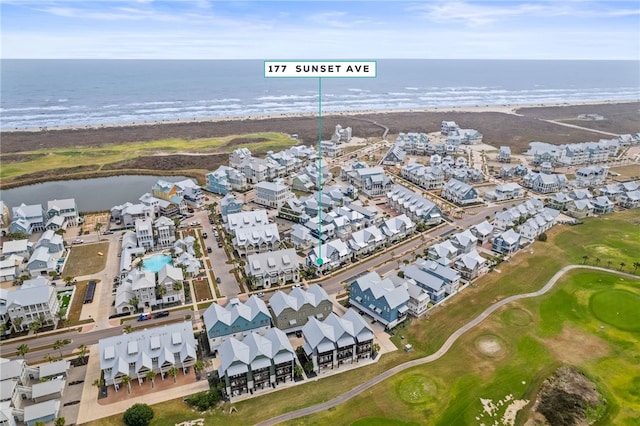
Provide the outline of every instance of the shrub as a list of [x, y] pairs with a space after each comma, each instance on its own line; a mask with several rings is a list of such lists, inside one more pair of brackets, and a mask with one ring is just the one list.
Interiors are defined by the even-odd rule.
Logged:
[[146, 404], [142, 404], [138, 403], [135, 404], [125, 411], [123, 419], [125, 424], [128, 426], [147, 426], [150, 422], [154, 416], [153, 409]]
[[547, 238], [547, 234], [543, 232], [544, 233], [541, 233], [538, 237], [538, 241], [545, 242], [546, 242], [548, 237]]

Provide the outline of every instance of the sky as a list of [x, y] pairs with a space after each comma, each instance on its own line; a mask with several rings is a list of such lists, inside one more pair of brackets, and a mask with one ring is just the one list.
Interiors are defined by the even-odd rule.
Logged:
[[441, 59], [640, 59], [640, 1], [585, 1], [581, 0], [477, 1], [298, 1], [139, 0], [135, 1], [105, 0], [3, 0], [0, 4], [0, 58], [38, 58], [171, 59], [371, 59], [404, 58]]

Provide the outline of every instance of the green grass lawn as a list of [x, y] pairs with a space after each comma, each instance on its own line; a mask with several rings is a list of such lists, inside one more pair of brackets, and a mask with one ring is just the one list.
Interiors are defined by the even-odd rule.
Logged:
[[88, 244], [86, 243], [73, 246], [70, 251], [69, 257], [63, 270], [62, 277], [75, 277], [99, 273], [105, 268], [109, 247], [109, 242], [103, 242]]
[[[497, 402], [512, 394], [515, 399], [533, 399], [543, 380], [563, 362], [574, 361], [596, 381], [611, 402], [608, 418], [620, 422], [603, 424], [634, 424], [629, 420], [640, 415], [640, 378], [634, 381], [634, 375], [640, 377], [639, 335], [607, 326], [603, 329], [592, 326], [599, 321], [590, 313], [589, 300], [592, 294], [605, 289], [594, 275], [588, 283], [566, 280], [548, 295], [506, 306], [460, 339], [444, 357], [434, 363], [398, 374], [355, 399], [325, 413], [293, 421], [289, 424], [348, 425], [357, 421], [361, 424], [424, 424], [427, 418], [429, 424], [479, 424], [475, 417], [483, 414], [480, 397]], [[589, 264], [596, 263], [595, 246], [612, 252], [610, 256], [600, 258], [600, 266], [606, 266], [607, 259], [617, 266], [621, 261], [631, 266], [640, 252], [637, 211], [628, 211], [598, 219], [589, 218], [580, 226], [557, 226], [550, 232], [547, 243], [535, 242], [532, 253], [523, 251], [480, 280], [476, 288], [468, 288], [431, 314], [429, 319], [415, 320], [394, 335], [396, 346], [410, 342], [415, 349], [410, 352], [398, 351], [386, 354], [376, 364], [233, 404], [238, 411], [230, 414], [219, 409], [204, 415], [192, 412], [180, 399], [154, 406], [156, 414], [151, 426], [172, 424], [204, 416], [208, 425], [223, 422], [229, 426], [253, 424], [283, 413], [329, 400], [400, 363], [432, 353], [459, 327], [473, 318], [491, 304], [510, 295], [539, 290], [563, 265], [583, 263], [582, 256], [589, 255]], [[592, 345], [607, 357], [579, 361], [584, 342], [570, 340], [572, 334], [563, 329], [562, 323], [569, 324], [575, 335], [587, 340], [595, 333], [605, 334]], [[477, 343], [494, 337], [501, 350], [490, 355], [478, 350]], [[97, 425], [120, 424], [119, 416], [91, 423]], [[426, 402], [410, 403], [412, 389], [418, 392], [416, 398]], [[623, 404], [637, 392], [634, 404], [628, 408]], [[502, 415], [505, 409], [503, 404], [496, 415]], [[637, 287], [623, 290], [639, 293]], [[570, 349], [577, 353], [569, 360]]]

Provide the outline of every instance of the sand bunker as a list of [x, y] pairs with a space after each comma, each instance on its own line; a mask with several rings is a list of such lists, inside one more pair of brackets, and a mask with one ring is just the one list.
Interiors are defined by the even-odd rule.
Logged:
[[477, 338], [475, 344], [478, 350], [483, 354], [493, 357], [498, 356], [504, 353], [504, 346], [501, 339], [496, 336], [486, 335]]

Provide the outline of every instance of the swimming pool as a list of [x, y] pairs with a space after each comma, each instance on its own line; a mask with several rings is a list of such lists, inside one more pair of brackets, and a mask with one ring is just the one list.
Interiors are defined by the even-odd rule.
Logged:
[[160, 254], [156, 254], [148, 258], [144, 258], [143, 269], [146, 270], [151, 271], [155, 273], [159, 271], [165, 264], [169, 264], [171, 261], [171, 256], [167, 255]]

